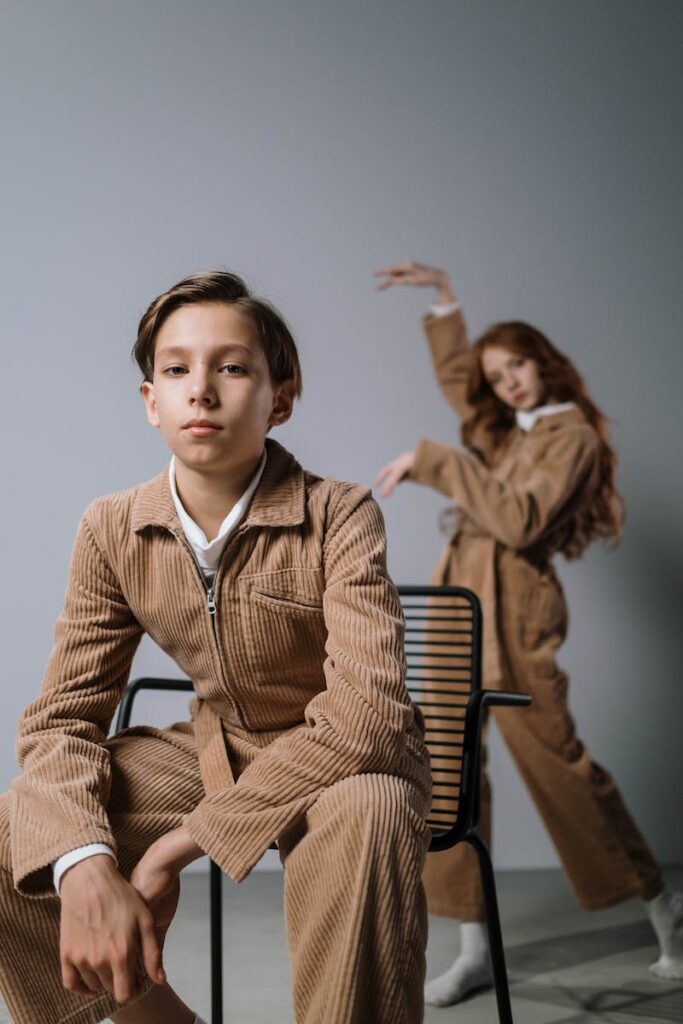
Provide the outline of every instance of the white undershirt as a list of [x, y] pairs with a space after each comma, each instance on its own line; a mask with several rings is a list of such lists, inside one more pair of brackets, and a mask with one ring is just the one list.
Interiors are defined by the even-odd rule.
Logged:
[[[177, 492], [175, 476], [175, 458], [173, 455], [169, 468], [169, 484], [175, 508], [186, 538], [192, 548], [207, 583], [212, 583], [221, 556], [228, 538], [242, 519], [261, 478], [266, 462], [267, 454], [265, 447], [260, 463], [246, 490], [223, 520], [216, 536], [212, 541], [208, 541], [204, 532], [187, 513], [181, 503]], [[85, 845], [67, 852], [56, 860], [53, 865], [53, 882], [58, 893], [62, 876], [66, 870], [82, 860], [100, 854], [105, 854], [116, 860], [116, 856], [112, 848], [105, 844], [96, 843]]]

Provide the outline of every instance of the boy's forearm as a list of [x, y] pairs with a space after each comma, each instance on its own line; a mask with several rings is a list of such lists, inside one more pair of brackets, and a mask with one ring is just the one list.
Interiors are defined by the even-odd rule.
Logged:
[[149, 863], [153, 862], [157, 866], [178, 873], [195, 860], [205, 855], [205, 851], [196, 843], [187, 830], [182, 826], [162, 836], [152, 845], [144, 856], [145, 860]]
[[90, 520], [93, 515], [87, 511], [81, 522], [72, 555], [66, 600], [55, 630], [55, 644], [48, 663], [41, 695], [27, 707], [21, 718], [17, 742], [17, 755], [22, 772], [13, 782], [10, 805], [10, 823], [15, 882], [22, 893], [46, 893], [52, 890], [52, 864], [67, 850], [97, 842], [116, 848], [106, 810], [111, 783], [110, 757], [104, 746], [109, 726], [124, 687], [142, 631], [124, 598], [116, 577], [100, 551]]

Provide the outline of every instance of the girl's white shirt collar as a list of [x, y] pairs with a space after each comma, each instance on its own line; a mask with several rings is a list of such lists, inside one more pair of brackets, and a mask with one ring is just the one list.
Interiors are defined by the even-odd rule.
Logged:
[[516, 410], [515, 415], [517, 424], [523, 431], [527, 432], [531, 430], [539, 418], [546, 416], [568, 411], [576, 407], [574, 401], [540, 406], [528, 411], [524, 410]]

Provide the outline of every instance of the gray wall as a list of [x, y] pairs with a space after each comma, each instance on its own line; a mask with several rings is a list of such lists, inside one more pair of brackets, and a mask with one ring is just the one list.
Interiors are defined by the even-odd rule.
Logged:
[[[371, 270], [390, 260], [414, 257], [449, 267], [474, 332], [498, 317], [524, 317], [544, 328], [575, 359], [612, 421], [629, 515], [624, 542], [615, 554], [594, 548], [580, 564], [561, 568], [572, 611], [572, 632], [564, 653], [581, 733], [597, 756], [614, 770], [631, 807], [664, 863], [682, 860], [680, 738], [681, 481], [673, 466], [680, 449], [681, 325], [681, 5], [676, 2], [507, 2], [322, 2], [181, 3], [177, 0], [37, 2], [3, 0], [0, 11], [3, 422], [2, 607], [3, 686], [0, 692], [0, 783], [5, 787], [14, 773], [13, 740], [19, 711], [37, 692], [63, 595], [68, 557], [78, 517], [93, 496], [149, 478], [166, 460], [159, 436], [146, 425], [128, 352], [140, 313], [152, 296], [190, 270], [224, 264], [245, 274], [254, 287], [280, 305], [298, 335], [305, 371], [305, 395], [293, 421], [277, 435], [312, 470], [368, 482], [383, 463], [422, 436], [456, 442], [457, 423], [435, 389], [418, 323], [428, 295], [411, 292], [374, 293]], [[390, 568], [398, 581], [425, 580], [442, 544], [435, 521], [443, 500], [409, 484], [384, 504], [390, 544]], [[555, 856], [498, 741], [491, 754], [496, 788], [496, 860], [502, 866], [552, 865]], [[162, 671], [167, 662], [151, 645], [142, 647], [135, 671]]]

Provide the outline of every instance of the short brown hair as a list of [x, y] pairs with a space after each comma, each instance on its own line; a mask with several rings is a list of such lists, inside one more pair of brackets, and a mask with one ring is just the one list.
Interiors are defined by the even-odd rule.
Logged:
[[155, 344], [159, 330], [170, 314], [181, 306], [207, 302], [221, 302], [235, 307], [241, 311], [252, 327], [266, 357], [272, 382], [278, 384], [288, 380], [295, 380], [297, 398], [302, 393], [302, 374], [295, 341], [284, 319], [275, 307], [263, 299], [252, 296], [244, 281], [238, 276], [227, 271], [216, 270], [196, 273], [185, 278], [154, 299], [141, 318], [132, 354], [139, 366], [146, 382], [153, 379]]

